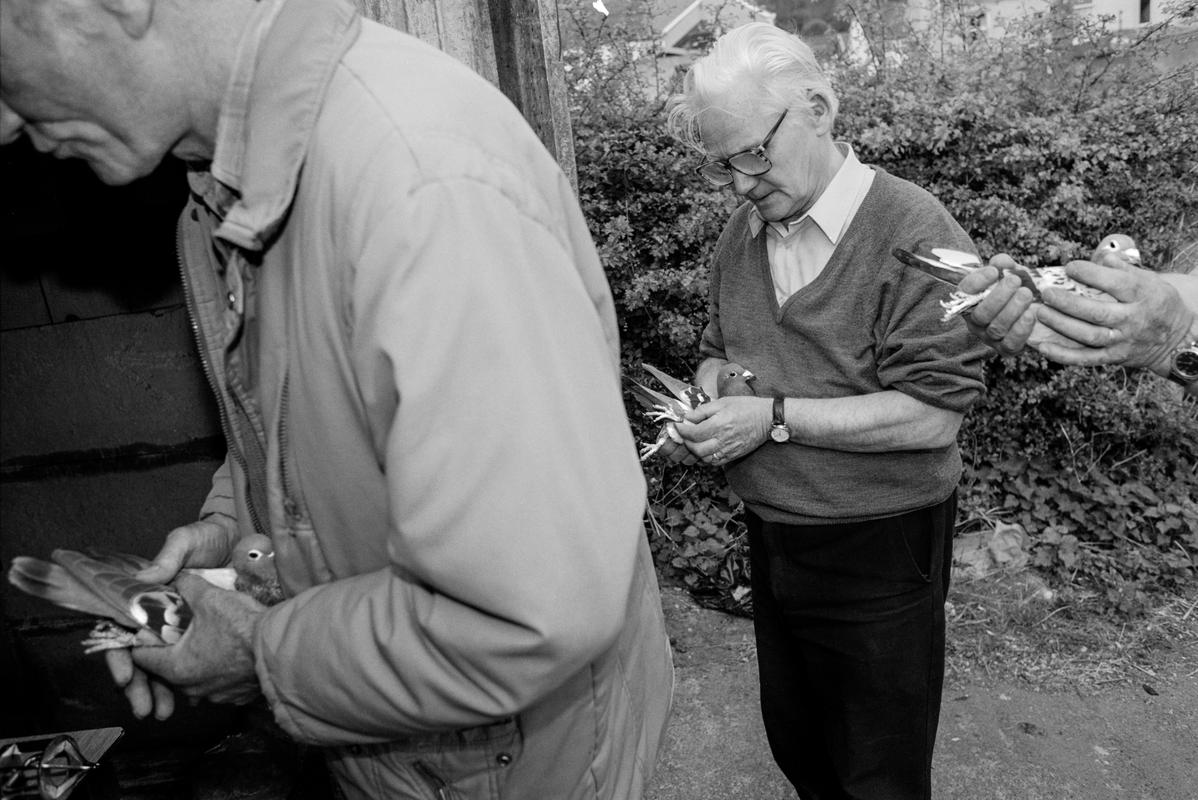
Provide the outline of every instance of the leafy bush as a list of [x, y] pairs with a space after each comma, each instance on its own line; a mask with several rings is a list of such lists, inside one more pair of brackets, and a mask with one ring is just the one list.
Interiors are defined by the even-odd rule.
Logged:
[[[1087, 254], [1103, 235], [1117, 230], [1135, 236], [1150, 266], [1164, 267], [1195, 251], [1198, 210], [1198, 73], [1190, 66], [1165, 75], [1155, 68], [1168, 26], [1149, 28], [1130, 41], [1064, 10], [1014, 25], [1001, 40], [974, 37], [962, 21], [949, 16], [919, 33], [895, 34], [883, 1], [851, 9], [869, 47], [830, 61], [841, 101], [839, 136], [853, 142], [859, 157], [932, 190], [968, 230], [984, 257], [1006, 250], [1028, 265], [1051, 264]], [[1177, 589], [1194, 577], [1198, 556], [1198, 410], [1155, 376], [1056, 367], [1034, 354], [990, 362], [989, 392], [967, 419], [960, 436], [966, 468], [961, 497], [963, 525], [989, 518], [1020, 522], [1034, 536], [1033, 562], [1065, 586], [1098, 593], [1112, 611], [1137, 612], [1153, 591]], [[682, 376], [693, 370], [705, 317], [710, 251], [736, 200], [730, 193], [713, 190], [691, 171], [696, 159], [664, 132], [664, 95], [647, 93], [662, 82], [650, 51], [617, 29], [579, 27], [584, 44], [568, 60], [580, 197], [614, 292], [621, 323], [625, 372], [639, 378], [642, 360]], [[651, 540], [662, 575], [736, 610], [745, 610], [745, 544], [738, 504], [716, 472], [649, 461]], [[655, 432], [630, 400], [630, 418], [640, 441], [650, 440]], [[1178, 13], [1194, 15], [1198, 2], [1191, 0]]]
[[[1150, 265], [1166, 265], [1198, 235], [1198, 73], [1193, 64], [1161, 76], [1154, 67], [1168, 41], [1169, 25], [1152, 26], [1130, 41], [1108, 29], [1108, 22], [1076, 18], [1060, 7], [1048, 18], [1029, 18], [1013, 24], [1002, 39], [963, 36], [951, 16], [916, 39], [881, 40], [869, 48], [870, 57], [840, 64], [837, 73], [842, 102], [837, 124], [865, 162], [879, 164], [929, 189], [949, 207], [984, 255], [1010, 251], [1032, 267], [1087, 255], [1105, 234], [1118, 230], [1135, 235]], [[1190, 0], [1186, 12], [1193, 16], [1198, 4]], [[868, 22], [871, 7], [858, 10]]]
[[1198, 543], [1198, 474], [1198, 419], [1193, 404], [1178, 400], [1174, 388], [1153, 376], [1129, 375], [1119, 369], [1050, 368], [1035, 356], [994, 362], [988, 379], [993, 388], [966, 420], [960, 436], [965, 466], [960, 505], [964, 515], [1018, 522], [1034, 536], [1033, 563], [1067, 587], [1098, 588], [1107, 606], [1127, 613], [1143, 610], [1149, 593], [1164, 590], [1180, 591], [1193, 580]]

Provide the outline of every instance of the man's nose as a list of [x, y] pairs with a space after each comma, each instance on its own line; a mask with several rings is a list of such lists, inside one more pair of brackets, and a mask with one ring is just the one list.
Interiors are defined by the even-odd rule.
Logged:
[[5, 103], [0, 100], [0, 145], [9, 144], [17, 139], [25, 125], [25, 120]]
[[733, 180], [732, 186], [734, 190], [738, 195], [745, 196], [756, 186], [759, 180], [759, 176], [751, 176], [732, 170], [731, 172]]

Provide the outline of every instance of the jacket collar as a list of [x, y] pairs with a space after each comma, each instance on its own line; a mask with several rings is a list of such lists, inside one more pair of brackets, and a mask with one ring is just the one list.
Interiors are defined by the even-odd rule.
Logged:
[[360, 18], [347, 0], [262, 0], [241, 41], [230, 82], [223, 100], [211, 173], [228, 191], [224, 219], [215, 235], [252, 252], [262, 250], [276, 233], [293, 200], [309, 143], [330, 80], [341, 58], [359, 34]]

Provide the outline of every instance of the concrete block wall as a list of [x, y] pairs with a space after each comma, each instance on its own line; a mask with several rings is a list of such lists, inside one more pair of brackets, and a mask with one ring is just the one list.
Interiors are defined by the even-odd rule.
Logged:
[[[169, 529], [193, 520], [225, 449], [216, 414], [198, 359], [183, 301], [175, 248], [174, 221], [187, 193], [182, 166], [171, 162], [145, 180], [128, 187], [103, 187], [84, 164], [51, 160], [22, 141], [0, 149], [0, 385], [0, 564], [5, 572], [15, 555], [47, 557], [52, 549], [96, 546], [153, 556]], [[211, 713], [188, 710], [170, 727], [135, 723], [106, 676], [102, 658], [83, 655], [77, 643], [91, 622], [17, 591], [0, 580], [0, 669], [5, 675], [5, 699], [0, 715], [0, 736], [116, 723], [157, 738], [196, 729], [196, 713], [210, 719]]]

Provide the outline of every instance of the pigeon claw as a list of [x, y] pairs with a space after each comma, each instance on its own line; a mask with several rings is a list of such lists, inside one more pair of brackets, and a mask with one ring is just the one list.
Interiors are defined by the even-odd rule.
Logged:
[[85, 647], [84, 654], [90, 654], [115, 649], [122, 649], [131, 648], [138, 644], [135, 632], [108, 621], [102, 621], [95, 626], [81, 643]]

